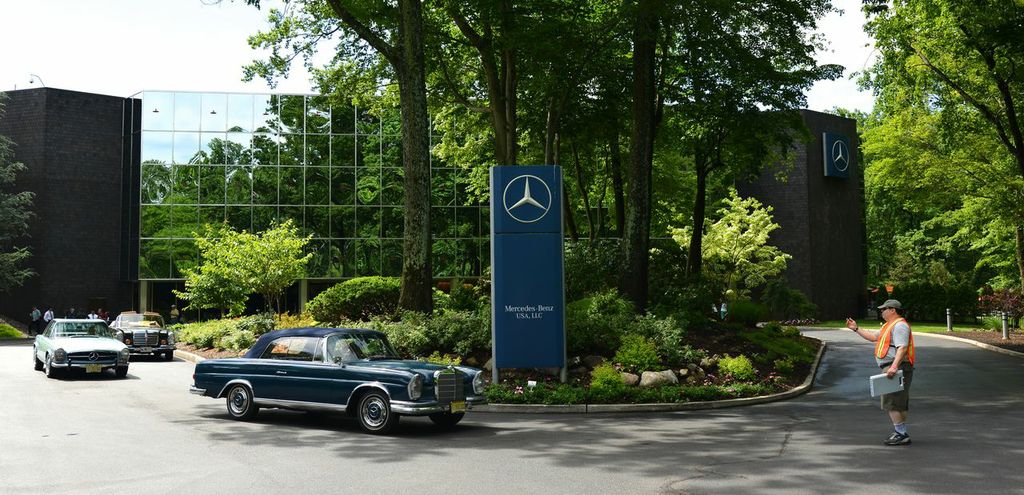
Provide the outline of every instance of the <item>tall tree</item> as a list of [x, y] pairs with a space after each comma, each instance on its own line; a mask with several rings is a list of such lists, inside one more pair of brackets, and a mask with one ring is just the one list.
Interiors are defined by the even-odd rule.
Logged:
[[[957, 115], [968, 111], [976, 114], [989, 134], [998, 141], [1015, 167], [1017, 176], [1024, 179], [1024, 130], [1021, 123], [1022, 103], [1024, 91], [1024, 6], [1019, 1], [983, 0], [968, 2], [953, 0], [864, 0], [865, 11], [869, 13], [868, 32], [874, 36], [881, 56], [870, 72], [870, 82], [879, 94], [879, 105], [884, 112], [892, 112], [905, 105], [923, 106]], [[1013, 219], [1016, 257], [1022, 287], [1024, 287], [1024, 217], [1017, 213]], [[998, 163], [979, 163], [975, 171], [997, 167]]]
[[[401, 112], [402, 156], [404, 175], [404, 231], [400, 307], [423, 312], [432, 311], [432, 239], [430, 229], [430, 183], [429, 130], [425, 76], [423, 4], [421, 0], [398, 0], [394, 3], [369, 0], [308, 0], [290, 2], [288, 12], [270, 11], [271, 30], [252, 37], [249, 43], [254, 47], [272, 48], [270, 60], [256, 62], [247, 68], [247, 77], [260, 76], [272, 81], [276, 77], [286, 73], [292, 60], [301, 54], [309, 66], [321, 40], [337, 40], [336, 55], [329, 66], [316, 71], [322, 89], [336, 87], [346, 79], [364, 79], [363, 69], [375, 66], [370, 50], [386, 62], [383, 73], [373, 74], [385, 78], [384, 82], [397, 81]], [[259, 0], [246, 0], [248, 4], [259, 6]]]
[[[33, 193], [25, 191], [19, 192], [9, 191], [15, 186], [17, 174], [26, 168], [21, 162], [14, 162], [13, 143], [5, 136], [0, 135], [0, 220], [0, 273], [0, 292], [6, 292], [23, 284], [26, 279], [33, 275], [34, 271], [24, 265], [25, 261], [31, 256], [29, 249], [20, 243], [24, 241], [28, 228], [28, 222], [31, 216], [30, 208], [32, 204]], [[0, 121], [4, 118], [6, 95], [0, 92]]]

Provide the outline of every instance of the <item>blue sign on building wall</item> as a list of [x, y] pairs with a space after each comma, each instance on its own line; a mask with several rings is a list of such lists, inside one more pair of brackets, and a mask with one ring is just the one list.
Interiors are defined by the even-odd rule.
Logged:
[[852, 157], [850, 145], [850, 141], [847, 137], [840, 134], [825, 132], [822, 137], [823, 139], [823, 151], [824, 173], [825, 177], [849, 178], [852, 164]]
[[565, 367], [565, 351], [563, 239], [561, 202], [562, 174], [559, 166], [503, 166], [490, 168], [491, 209], [492, 327], [495, 377], [499, 368]]

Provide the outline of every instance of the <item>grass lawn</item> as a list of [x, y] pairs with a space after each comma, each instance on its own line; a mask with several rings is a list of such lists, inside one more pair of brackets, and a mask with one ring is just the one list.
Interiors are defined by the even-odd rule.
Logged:
[[[910, 322], [913, 332], [932, 333], [943, 333], [947, 331], [946, 322]], [[989, 331], [982, 328], [976, 323], [972, 325], [960, 322], [954, 322], [953, 330], [957, 332], [968, 331]], [[825, 321], [809, 326], [821, 328], [846, 328], [845, 320], [833, 320], [829, 321]], [[881, 323], [874, 325], [871, 321], [859, 320], [858, 325], [865, 329], [874, 330], [880, 329]]]
[[0, 339], [5, 339], [22, 338], [25, 336], [17, 330], [11, 326], [7, 324], [0, 324]]

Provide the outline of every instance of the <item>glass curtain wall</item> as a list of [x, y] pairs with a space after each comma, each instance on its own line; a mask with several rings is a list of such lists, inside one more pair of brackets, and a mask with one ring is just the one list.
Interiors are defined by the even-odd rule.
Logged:
[[[181, 280], [183, 269], [199, 262], [195, 236], [203, 234], [205, 225], [225, 222], [235, 229], [257, 232], [290, 218], [305, 234], [314, 236], [308, 248], [314, 255], [308, 269], [310, 279], [332, 280], [371, 275], [399, 276], [402, 262], [403, 198], [400, 126], [397, 109], [378, 116], [354, 106], [333, 106], [322, 96], [172, 92], [143, 92], [141, 115], [139, 275], [139, 280]], [[434, 238], [434, 271], [436, 277], [479, 277], [489, 261], [487, 208], [480, 204], [465, 204], [465, 172], [432, 158], [432, 227]]]

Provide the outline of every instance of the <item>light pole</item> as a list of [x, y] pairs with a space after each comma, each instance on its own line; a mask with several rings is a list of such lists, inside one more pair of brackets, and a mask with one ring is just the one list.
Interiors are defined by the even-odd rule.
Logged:
[[35, 74], [30, 74], [30, 79], [29, 84], [34, 84], [37, 79], [43, 88], [47, 86], [45, 84], [41, 77]]

